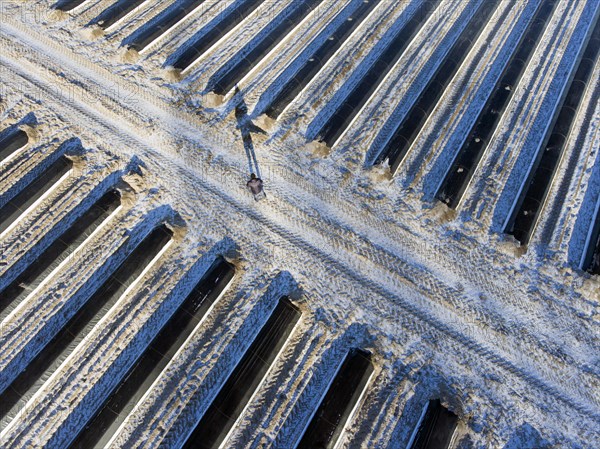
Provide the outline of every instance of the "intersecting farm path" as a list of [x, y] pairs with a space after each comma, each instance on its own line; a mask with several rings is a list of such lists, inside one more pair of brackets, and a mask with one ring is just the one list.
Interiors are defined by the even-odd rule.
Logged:
[[[152, 166], [173, 165], [195, 178], [198, 189], [204, 192], [207, 206], [220, 211], [214, 220], [226, 220], [230, 210], [249, 216], [285, 242], [286, 249], [299, 252], [321, 263], [333, 266], [355, 285], [356, 291], [369, 291], [388, 300], [384, 305], [362, 302], [357, 305], [374, 316], [393, 322], [398, 313], [408, 314], [426, 326], [431, 326], [448, 338], [450, 351], [475, 353], [482, 362], [481, 371], [488, 365], [498, 367], [538, 392], [540, 396], [554, 399], [573, 409], [592, 428], [600, 423], [600, 399], [597, 392], [599, 368], [594, 366], [594, 356], [587, 353], [597, 347], [595, 339], [584, 343], [583, 350], [561, 340], [563, 332], [551, 332], [555, 325], [544, 311], [546, 307], [558, 308], [562, 314], [561, 331], [571, 328], [589, 335], [598, 334], [598, 323], [580, 313], [590, 307], [585, 299], [574, 297], [571, 303], [562, 303], [539, 291], [529, 291], [526, 273], [487, 270], [488, 255], [458, 250], [456, 241], [434, 244], [394, 223], [386, 223], [355, 205], [334, 198], [287, 173], [273, 173], [268, 186], [269, 201], [255, 205], [243, 188], [243, 153], [231, 154], [226, 149], [236, 147], [231, 135], [221, 133], [198, 118], [167, 105], [147, 92], [63, 49], [48, 39], [14, 22], [7, 21], [0, 32], [0, 65], [5, 72], [33, 87], [58, 114], [83, 132], [106, 137], [102, 145], [125, 157], [136, 155], [143, 159], [153, 159]], [[503, 323], [502, 310], [510, 315], [508, 327]], [[571, 378], [587, 379], [582, 384], [572, 385]], [[445, 267], [457, 267], [458, 274], [448, 271]], [[207, 154], [219, 156], [215, 164]], [[183, 147], [174, 147], [174, 143], [186, 142]], [[490, 306], [485, 297], [493, 298], [494, 304]], [[533, 305], [522, 298], [535, 299]]]

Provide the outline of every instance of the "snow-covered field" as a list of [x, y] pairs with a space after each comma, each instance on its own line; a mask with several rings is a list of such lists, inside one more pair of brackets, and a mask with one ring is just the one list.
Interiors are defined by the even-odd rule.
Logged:
[[[29, 142], [0, 163], [0, 208], [7, 204], [63, 153], [73, 161], [73, 169], [0, 235], [0, 290], [8, 286], [111, 187], [121, 190], [121, 205], [70, 256], [53, 262], [51, 274], [20, 302], [3, 310], [0, 331], [0, 389], [6, 393], [17, 378], [152, 229], [164, 222], [173, 233], [171, 241], [59, 362], [38, 391], [24, 398], [19, 412], [0, 421], [1, 447], [68, 447], [219, 254], [235, 265], [236, 273], [229, 286], [113, 435], [109, 447], [181, 447], [283, 295], [288, 295], [303, 315], [222, 446], [294, 448], [350, 348], [370, 351], [375, 371], [335, 447], [406, 448], [428, 399], [437, 399], [460, 418], [451, 448], [600, 448], [600, 321], [598, 277], [582, 270], [600, 200], [600, 88], [600, 64], [597, 57], [528, 247], [503, 232], [532, 167], [600, 15], [597, 0], [559, 0], [455, 211], [435, 199], [437, 190], [538, 7], [547, 0], [501, 0], [450, 82], [397, 170], [372, 164], [484, 0], [434, 2], [381, 0], [327, 60], [276, 120], [264, 114], [269, 103], [362, 1], [322, 0], [275, 40], [270, 34], [306, 2], [265, 0], [219, 38], [183, 72], [170, 66], [181, 53], [216, 27], [222, 27], [244, 0], [206, 0], [189, 7], [181, 19], [139, 52], [128, 47], [139, 31], [160, 21], [162, 12], [192, 3], [179, 0], [147, 0], [106, 30], [90, 23], [116, 0], [86, 0], [69, 11], [60, 11], [46, 0], [1, 2], [0, 55], [0, 140], [17, 128], [26, 131]], [[381, 81], [331, 148], [314, 138], [411, 19], [419, 24]], [[215, 82], [232, 67], [245, 67], [234, 89], [221, 96], [212, 92]], [[256, 203], [244, 185], [257, 165], [268, 198]]]

